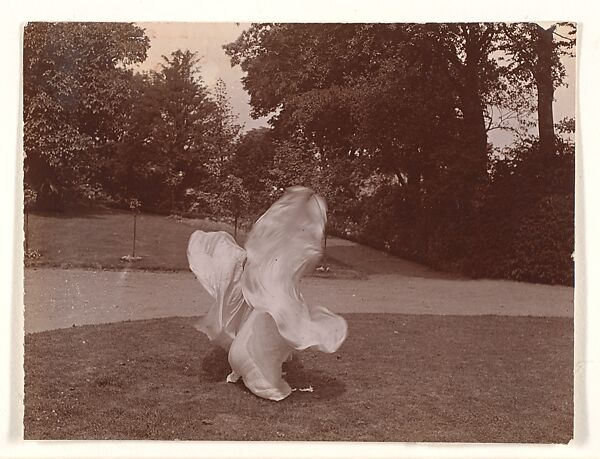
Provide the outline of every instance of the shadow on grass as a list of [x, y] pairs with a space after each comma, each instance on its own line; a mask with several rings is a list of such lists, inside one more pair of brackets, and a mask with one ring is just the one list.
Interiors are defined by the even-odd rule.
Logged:
[[286, 380], [294, 389], [313, 387], [313, 392], [296, 391], [281, 403], [264, 400], [251, 394], [241, 382], [235, 385], [224, 382], [229, 369], [225, 352], [215, 347], [193, 327], [193, 318], [172, 318], [77, 327], [25, 335], [25, 380], [24, 423], [26, 439], [68, 439], [257, 440], [382, 441], [564, 443], [572, 439], [573, 415], [573, 326], [572, 319], [487, 316], [419, 316], [388, 314], [347, 314], [350, 336], [335, 355], [308, 350], [299, 353], [284, 367]]
[[207, 381], [212, 382], [220, 382], [224, 381], [231, 370], [228, 361], [228, 355], [221, 347], [213, 346], [207, 353], [202, 361], [202, 370]]
[[125, 210], [100, 207], [94, 206], [96, 207], [91, 207], [71, 208], [63, 210], [33, 210], [28, 213], [30, 217], [38, 218], [43, 217], [43, 218], [62, 219], [68, 220], [73, 219], [103, 219], [110, 215], [131, 215], [131, 213]]
[[299, 389], [313, 387], [312, 398], [324, 401], [328, 401], [342, 396], [346, 391], [346, 386], [342, 381], [335, 377], [325, 370], [312, 368], [306, 370], [299, 356], [295, 354], [292, 361], [284, 364], [282, 369], [286, 372], [285, 379], [292, 388]]

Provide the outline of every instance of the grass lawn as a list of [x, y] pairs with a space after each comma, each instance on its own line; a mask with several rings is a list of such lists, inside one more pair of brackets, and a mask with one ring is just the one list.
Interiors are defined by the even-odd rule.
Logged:
[[[189, 270], [186, 252], [188, 239], [192, 232], [198, 229], [209, 231], [223, 230], [233, 234], [233, 225], [202, 219], [176, 219], [168, 216], [145, 214], [138, 215], [137, 219], [136, 256], [142, 256], [141, 260], [133, 262], [122, 262], [121, 257], [132, 254], [133, 238], [133, 217], [131, 213], [108, 209], [98, 209], [93, 211], [80, 211], [73, 213], [33, 213], [29, 215], [29, 249], [38, 251], [42, 257], [26, 260], [26, 267], [49, 267], [70, 268], [167, 270], [172, 271]], [[337, 260], [325, 256], [321, 262], [330, 268], [330, 272], [322, 273], [315, 271], [314, 275], [322, 277], [356, 278], [362, 276], [358, 271]], [[247, 235], [238, 230], [238, 243], [243, 244]]]
[[192, 327], [195, 318], [173, 318], [79, 327], [31, 334], [25, 336], [25, 439], [296, 440], [487, 442], [566, 442], [572, 437], [573, 319], [487, 316], [425, 316], [382, 314], [348, 314], [349, 337], [338, 353], [330, 355], [311, 351], [301, 352], [285, 368], [288, 382], [295, 388], [314, 387], [314, 392], [296, 392], [280, 403], [255, 398], [241, 383], [234, 385], [224, 382], [229, 369], [225, 355]]

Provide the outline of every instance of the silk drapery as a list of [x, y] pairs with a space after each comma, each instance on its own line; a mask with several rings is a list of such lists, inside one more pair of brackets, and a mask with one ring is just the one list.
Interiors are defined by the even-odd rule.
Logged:
[[245, 384], [254, 394], [267, 399], [281, 400], [291, 394], [291, 388], [282, 377], [282, 363], [290, 357], [293, 351], [310, 348], [329, 353], [335, 352], [347, 337], [347, 324], [343, 318], [324, 307], [307, 304], [299, 289], [300, 278], [313, 269], [321, 256], [326, 218], [326, 205], [323, 199], [308, 188], [292, 187], [258, 219], [248, 236], [244, 249], [238, 246], [230, 235], [224, 232], [193, 232], [188, 245], [188, 258], [191, 270], [215, 301], [208, 312], [201, 320], [197, 328], [226, 350], [232, 371], [227, 380], [234, 381], [240, 376]]

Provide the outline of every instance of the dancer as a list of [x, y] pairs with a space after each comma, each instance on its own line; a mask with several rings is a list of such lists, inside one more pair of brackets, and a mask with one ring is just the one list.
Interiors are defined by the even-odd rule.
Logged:
[[326, 205], [324, 200], [308, 188], [297, 186], [286, 189], [284, 195], [259, 218], [251, 230], [243, 250], [228, 233], [195, 231], [191, 236], [187, 251], [190, 267], [203, 286], [215, 298], [215, 303], [196, 327], [228, 352], [228, 358], [232, 371], [226, 380], [234, 382], [241, 377], [245, 385], [256, 395], [271, 400], [282, 400], [291, 393], [291, 388], [282, 377], [282, 363], [291, 358], [292, 351], [311, 348], [330, 353], [335, 352], [346, 338], [347, 326], [345, 319], [323, 307], [307, 305], [298, 287], [300, 277], [313, 269], [321, 256], [326, 218]]

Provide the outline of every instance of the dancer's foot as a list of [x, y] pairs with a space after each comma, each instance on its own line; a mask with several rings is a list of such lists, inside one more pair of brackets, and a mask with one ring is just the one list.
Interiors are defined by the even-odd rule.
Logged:
[[233, 371], [227, 376], [226, 381], [230, 383], [235, 383], [239, 380], [240, 376], [241, 375], [239, 375]]

